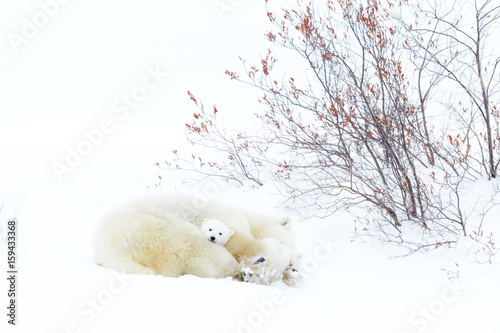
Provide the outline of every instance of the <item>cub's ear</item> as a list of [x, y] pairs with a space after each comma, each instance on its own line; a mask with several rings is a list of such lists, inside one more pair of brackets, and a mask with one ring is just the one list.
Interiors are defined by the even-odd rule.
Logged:
[[206, 217], [203, 221], [204, 224], [206, 222], [210, 220], [207, 218]]
[[229, 236], [230, 238], [233, 234], [234, 236], [234, 231], [233, 230], [229, 230]]
[[280, 222], [282, 226], [287, 227], [285, 228], [290, 228], [291, 226], [291, 218], [289, 217], [286, 217], [282, 218]]

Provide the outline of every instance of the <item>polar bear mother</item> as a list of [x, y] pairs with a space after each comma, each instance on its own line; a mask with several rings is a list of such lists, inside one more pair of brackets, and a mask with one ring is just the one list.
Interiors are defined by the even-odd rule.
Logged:
[[[96, 228], [93, 241], [96, 263], [121, 272], [143, 274], [155, 274], [171, 277], [178, 277], [185, 274], [190, 274], [202, 277], [218, 278], [227, 277], [241, 278], [241, 270], [238, 263], [244, 259], [260, 255], [272, 257], [273, 253], [265, 253], [265, 248], [261, 243], [261, 239], [274, 238], [290, 249], [291, 257], [290, 262], [294, 265], [296, 249], [295, 236], [290, 227], [290, 220], [286, 218], [276, 218], [248, 210], [244, 210], [212, 201], [199, 201], [192, 197], [179, 194], [156, 194], [132, 201], [118, 207], [107, 215]], [[205, 218], [218, 220], [235, 232], [224, 247], [208, 240], [200, 228]]]

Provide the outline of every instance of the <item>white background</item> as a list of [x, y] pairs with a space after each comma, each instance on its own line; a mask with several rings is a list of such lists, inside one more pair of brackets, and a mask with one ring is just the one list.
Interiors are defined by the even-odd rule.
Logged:
[[[296, 224], [299, 244], [306, 258], [313, 258], [320, 238], [332, 237], [339, 246], [328, 259], [319, 262], [301, 288], [267, 287], [228, 281], [215, 281], [186, 277], [175, 279], [139, 276], [90, 320], [78, 313], [78, 308], [103, 291], [114, 278], [110, 271], [96, 266], [92, 261], [91, 234], [101, 215], [116, 204], [148, 192], [146, 185], [156, 182], [159, 171], [153, 164], [163, 161], [171, 150], [184, 145], [184, 125], [197, 109], [187, 95], [188, 89], [207, 105], [217, 104], [221, 113], [236, 126], [246, 124], [259, 106], [256, 92], [229, 79], [223, 72], [227, 69], [241, 71], [238, 55], [254, 62], [270, 47], [263, 36], [269, 27], [263, 1], [249, 0], [236, 1], [188, 0], [184, 1], [150, 0], [69, 1], [51, 9], [53, 15], [43, 22], [42, 5], [45, 1], [0, 1], [0, 201], [4, 203], [2, 221], [17, 215], [19, 222], [19, 242], [18, 327], [12, 328], [1, 313], [1, 325], [17, 332], [64, 332], [68, 324], [74, 322], [82, 332], [237, 332], [242, 319], [267, 317], [252, 328], [255, 332], [466, 332], [498, 332], [500, 307], [499, 266], [471, 264], [464, 244], [463, 251], [444, 251], [391, 260], [382, 246], [351, 242], [352, 220], [347, 216], [335, 216], [327, 220]], [[112, 119], [114, 127], [71, 172], [59, 179], [53, 168], [54, 162], [64, 163], [70, 149], [85, 141], [84, 131], [95, 130], [103, 119]], [[150, 68], [158, 67], [169, 74], [124, 120], [113, 113], [113, 105], [140, 84]], [[273, 212], [268, 202], [280, 201], [264, 191], [253, 193], [231, 192], [221, 188], [220, 199]], [[459, 260], [462, 268], [461, 289], [451, 303], [443, 303], [442, 294], [452, 296], [443, 268], [453, 270]], [[40, 18], [38, 31], [16, 48], [12, 42], [13, 34], [22, 35], [27, 21], [33, 21]], [[286, 301], [262, 312], [255, 304], [270, 300], [271, 290], [283, 291]], [[426, 321], [426, 330], [410, 322], [421, 310], [434, 307], [438, 314]], [[178, 175], [162, 174], [167, 187], [190, 192], [204, 189], [183, 189]], [[0, 305], [6, 302], [6, 285], [0, 283]], [[229, 6], [222, 14], [213, 6], [221, 3]]]

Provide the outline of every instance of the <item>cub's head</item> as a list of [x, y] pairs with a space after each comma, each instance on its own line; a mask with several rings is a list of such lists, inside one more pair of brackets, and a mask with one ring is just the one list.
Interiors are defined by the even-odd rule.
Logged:
[[234, 233], [234, 231], [230, 229], [220, 221], [206, 218], [203, 222], [201, 229], [203, 233], [207, 238], [209, 240], [217, 244], [223, 245], [223, 246], [227, 243], [230, 238]]

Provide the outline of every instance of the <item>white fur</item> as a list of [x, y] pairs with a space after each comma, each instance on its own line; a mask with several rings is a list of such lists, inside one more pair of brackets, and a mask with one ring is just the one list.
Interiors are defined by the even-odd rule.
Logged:
[[[118, 207], [104, 218], [95, 230], [93, 243], [95, 252], [95, 260], [99, 264], [122, 272], [144, 274], [152, 273], [175, 277], [185, 274], [216, 278], [229, 276], [240, 277], [241, 273], [238, 262], [246, 258], [250, 258], [266, 251], [260, 241], [265, 238], [273, 238], [282, 243], [290, 250], [291, 255], [290, 262], [294, 262], [296, 255], [295, 237], [288, 219], [281, 219], [211, 201], [207, 201], [179, 194], [157, 194], [137, 199]], [[205, 217], [219, 221], [234, 232], [224, 247], [209, 241], [201, 229]], [[268, 260], [273, 261], [272, 254], [268, 254]]]
[[258, 255], [244, 260], [240, 262], [240, 267], [242, 271], [244, 281], [262, 284], [269, 284], [275, 282], [282, 281], [291, 286], [296, 286], [300, 280], [300, 275], [291, 259], [295, 256], [290, 249], [274, 238], [266, 238], [261, 241], [261, 246], [262, 252]]
[[292, 254], [290, 249], [283, 244], [277, 240], [273, 238], [268, 238], [261, 240], [263, 251], [263, 256], [270, 259], [266, 259], [268, 265], [270, 265], [280, 271], [284, 271], [290, 264]]
[[159, 218], [144, 212], [120, 209], [113, 212], [103, 219], [94, 234], [95, 261], [102, 266], [114, 269], [120, 272], [142, 274], [156, 274], [171, 277], [176, 277], [186, 274], [190, 274], [202, 277], [220, 278], [230, 276], [239, 278], [240, 272], [236, 259], [223, 247], [207, 240], [199, 228], [174, 217], [166, 218]]
[[210, 219], [205, 219], [202, 224], [201, 229], [206, 238], [210, 241], [223, 246], [227, 243], [230, 238], [234, 233], [234, 231], [228, 228], [223, 223], [218, 220]]

